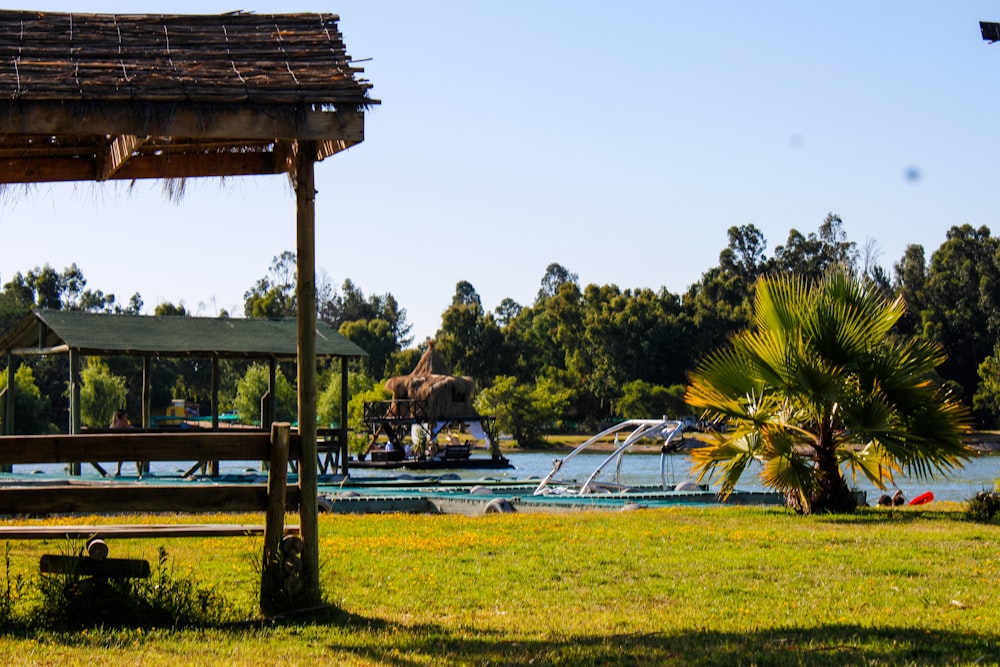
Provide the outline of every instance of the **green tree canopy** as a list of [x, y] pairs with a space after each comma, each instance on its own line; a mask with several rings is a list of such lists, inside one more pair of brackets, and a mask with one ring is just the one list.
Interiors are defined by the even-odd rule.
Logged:
[[[250, 366], [237, 384], [234, 406], [244, 423], [261, 423], [261, 400], [268, 391], [269, 373], [268, 365], [263, 363], [255, 363]], [[276, 381], [275, 413], [277, 421], [287, 421], [291, 422], [297, 420], [297, 397], [294, 389], [279, 368], [276, 373]]]
[[961, 384], [967, 401], [974, 395], [979, 378], [978, 369], [985, 358], [991, 354], [1000, 334], [1000, 239], [991, 236], [990, 229], [984, 226], [974, 230], [969, 224], [951, 228], [944, 243], [933, 253], [926, 281], [923, 335], [941, 344], [948, 356], [940, 370], [942, 376]]
[[[13, 415], [4, 414], [6, 403], [5, 398], [0, 404], [0, 414], [5, 419], [13, 419], [13, 433], [17, 435], [26, 435], [43, 434], [49, 432], [51, 418], [50, 407], [35, 381], [33, 370], [28, 364], [20, 364], [14, 374], [14, 388]], [[7, 389], [7, 373], [1, 373], [0, 378], [0, 393]], [[0, 433], [6, 432], [6, 422], [4, 428], [0, 429]]]
[[92, 427], [107, 427], [110, 423], [115, 411], [126, 408], [127, 390], [126, 378], [112, 373], [107, 363], [97, 357], [89, 357], [80, 372], [81, 387], [80, 391], [81, 405], [81, 422]]
[[521, 447], [538, 442], [546, 427], [556, 424], [564, 414], [569, 402], [570, 392], [553, 380], [544, 378], [535, 384], [525, 384], [510, 376], [496, 377], [490, 387], [479, 392], [475, 400], [475, 407], [480, 414], [492, 415], [496, 418], [495, 427], [498, 433], [509, 433]]

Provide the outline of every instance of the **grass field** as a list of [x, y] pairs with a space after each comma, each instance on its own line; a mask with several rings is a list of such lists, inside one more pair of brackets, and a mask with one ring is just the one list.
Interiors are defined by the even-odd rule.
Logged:
[[[0, 653], [15, 664], [195, 664], [550, 665], [801, 665], [947, 665], [1000, 664], [1000, 618], [996, 595], [1000, 572], [1000, 526], [966, 522], [960, 505], [936, 504], [921, 509], [869, 510], [852, 517], [802, 517], [774, 508], [693, 507], [608, 513], [457, 515], [321, 515], [321, 554], [326, 609], [283, 619], [256, 620], [258, 537], [113, 542], [111, 556], [156, 558], [157, 546], [166, 547], [170, 572], [222, 596], [224, 621], [207, 628], [179, 630], [93, 628], [71, 632], [26, 627], [0, 636]], [[11, 542], [9, 572], [15, 588], [36, 579], [39, 554], [65, 552], [66, 543]], [[251, 517], [200, 517], [206, 520], [248, 521]], [[32, 597], [25, 592], [14, 602], [29, 606]]]

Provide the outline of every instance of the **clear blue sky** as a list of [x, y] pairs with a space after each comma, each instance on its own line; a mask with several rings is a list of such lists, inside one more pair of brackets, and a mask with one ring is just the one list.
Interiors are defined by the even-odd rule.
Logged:
[[[239, 9], [258, 12], [337, 12], [350, 54], [363, 63], [381, 105], [367, 114], [365, 142], [317, 165], [317, 264], [337, 288], [348, 277], [368, 295], [391, 292], [407, 312], [417, 342], [434, 333], [459, 281], [471, 282], [489, 310], [506, 297], [529, 306], [549, 263], [558, 262], [588, 283], [683, 291], [717, 261], [730, 226], [752, 223], [763, 231], [771, 248], [784, 242], [790, 228], [814, 232], [828, 211], [840, 214], [851, 241], [876, 241], [887, 271], [910, 243], [921, 243], [930, 255], [953, 224], [987, 225], [1000, 234], [1000, 44], [988, 45], [979, 34], [978, 20], [1000, 21], [1000, 3], [927, 0], [811, 2], [793, 1], [448, 1], [216, 2], [38, 1], [20, 8], [54, 11], [133, 13], [218, 13]], [[193, 314], [242, 313], [242, 295], [266, 272], [273, 256], [294, 248], [294, 198], [283, 176], [196, 181], [180, 205], [167, 202], [157, 182], [100, 187], [93, 184], [43, 185], [0, 202], [0, 281], [47, 262], [59, 270], [76, 261], [92, 288], [113, 293], [123, 302], [139, 291], [149, 313], [159, 302], [183, 303]]]

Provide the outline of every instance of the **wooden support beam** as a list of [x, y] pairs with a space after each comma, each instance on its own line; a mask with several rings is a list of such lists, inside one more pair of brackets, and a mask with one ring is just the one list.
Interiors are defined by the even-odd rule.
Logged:
[[83, 128], [88, 135], [202, 138], [289, 139], [338, 142], [345, 148], [361, 143], [364, 138], [364, 111], [309, 110], [298, 104], [248, 105], [231, 104], [225, 107], [183, 106], [173, 102], [160, 103], [131, 101], [118, 104], [100, 104], [61, 102], [29, 102], [19, 99], [16, 104], [3, 105], [3, 135], [80, 136]]
[[284, 534], [284, 516], [286, 511], [285, 500], [287, 492], [287, 477], [290, 425], [286, 422], [272, 424], [271, 433], [271, 451], [268, 481], [268, 505], [265, 516], [265, 527], [259, 605], [261, 613], [266, 615], [276, 610], [275, 605], [280, 599], [284, 578], [280, 568], [281, 557], [280, 548]]
[[135, 150], [149, 139], [146, 137], [140, 137], [130, 134], [113, 136], [107, 143], [103, 151], [97, 155], [97, 174], [96, 180], [103, 181], [112, 178], [132, 156]]
[[297, 254], [297, 282], [296, 286], [298, 351], [297, 359], [298, 379], [298, 418], [301, 454], [299, 461], [299, 487], [302, 499], [300, 507], [300, 526], [305, 548], [302, 554], [302, 575], [304, 603], [319, 604], [321, 597], [319, 581], [318, 517], [317, 424], [316, 312], [315, 251], [315, 168], [314, 158], [317, 148], [313, 141], [300, 141], [296, 152], [295, 183], [297, 206], [296, 224]]
[[[276, 164], [273, 154], [266, 152], [201, 154], [162, 156], [136, 156], [107, 178], [111, 180], [127, 180], [153, 178], [218, 177], [277, 174], [287, 170], [286, 166]], [[21, 183], [91, 181], [98, 180], [99, 171], [96, 158], [54, 158], [50, 159], [18, 159], [0, 160], [0, 183]]]
[[42, 356], [66, 353], [70, 352], [70, 347], [66, 343], [54, 346], [25, 347], [13, 348], [10, 350], [10, 354], [16, 356]]

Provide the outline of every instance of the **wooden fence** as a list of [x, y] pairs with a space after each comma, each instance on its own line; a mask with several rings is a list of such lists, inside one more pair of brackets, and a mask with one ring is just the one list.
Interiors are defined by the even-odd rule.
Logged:
[[[267, 614], [278, 590], [294, 594], [304, 586], [300, 574], [286, 561], [289, 541], [285, 539], [285, 512], [300, 510], [300, 519], [315, 517], [315, 512], [301, 512], [306, 502], [316, 504], [316, 499], [302, 499], [298, 487], [288, 487], [287, 474], [290, 459], [301, 465], [300, 440], [287, 423], [275, 423], [270, 432], [114, 433], [70, 435], [0, 436], [0, 466], [129, 460], [158, 461], [261, 461], [269, 463], [267, 482], [246, 484], [215, 481], [144, 482], [140, 481], [27, 480], [0, 484], [0, 515], [77, 514], [117, 514], [131, 512], [179, 512], [183, 513], [260, 512], [265, 516], [263, 525], [230, 524], [162, 525], [107, 525], [84, 527], [89, 536], [162, 537], [263, 534], [261, 612]], [[81, 536], [80, 526], [46, 526], [33, 531], [0, 523], [0, 540]], [[301, 531], [309, 536], [318, 534], [313, 531]]]

